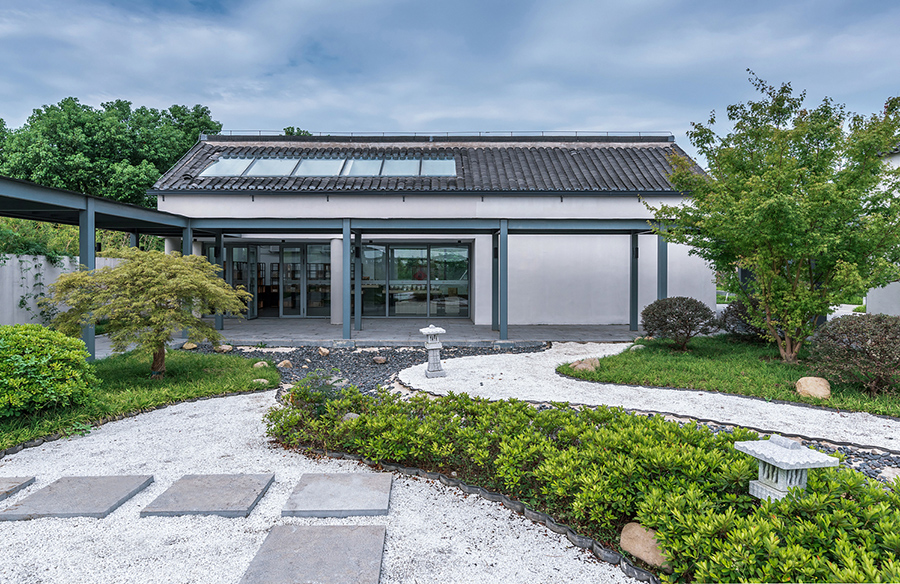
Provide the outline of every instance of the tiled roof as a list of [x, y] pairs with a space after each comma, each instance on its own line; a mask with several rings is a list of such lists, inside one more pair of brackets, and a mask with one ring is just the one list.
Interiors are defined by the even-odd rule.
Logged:
[[[479, 137], [394, 137], [387, 139], [359, 137], [297, 137], [211, 136], [202, 140], [154, 185], [156, 192], [262, 190], [317, 192], [463, 191], [468, 192], [645, 192], [675, 191], [667, 179], [671, 169], [666, 157], [674, 154], [687, 156], [669, 137], [530, 137], [494, 139]], [[456, 177], [416, 176], [396, 177], [380, 176], [358, 177], [342, 176], [320, 177], [198, 176], [211, 162], [223, 157], [331, 157], [340, 158], [395, 157], [435, 157], [456, 159]]]

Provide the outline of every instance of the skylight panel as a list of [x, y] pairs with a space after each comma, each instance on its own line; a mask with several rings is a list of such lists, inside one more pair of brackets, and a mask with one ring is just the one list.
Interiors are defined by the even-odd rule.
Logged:
[[416, 158], [414, 159], [386, 159], [380, 174], [383, 176], [419, 176], [419, 166], [420, 160]]
[[220, 158], [201, 172], [200, 176], [206, 177], [215, 176], [240, 176], [247, 168], [253, 160], [252, 158]]
[[295, 171], [293, 176], [338, 176], [340, 173], [345, 161], [344, 159], [303, 159], [298, 167]]
[[421, 176], [456, 176], [456, 163], [454, 159], [423, 159], [421, 167]]
[[382, 164], [382, 159], [353, 159], [348, 161], [342, 172], [342, 175], [349, 176], [379, 176]]
[[290, 176], [299, 161], [297, 158], [258, 158], [246, 173], [246, 176]]

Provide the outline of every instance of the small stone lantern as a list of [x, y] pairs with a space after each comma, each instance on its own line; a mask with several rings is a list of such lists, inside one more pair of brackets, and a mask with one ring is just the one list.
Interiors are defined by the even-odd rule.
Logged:
[[839, 459], [803, 446], [797, 442], [774, 433], [768, 440], [735, 442], [734, 446], [736, 450], [743, 452], [759, 460], [759, 471], [758, 480], [751, 481], [749, 487], [750, 494], [760, 499], [769, 499], [780, 500], [786, 496], [789, 488], [796, 487], [805, 489], [807, 482], [807, 469], [839, 466]]
[[420, 329], [421, 334], [426, 335], [425, 349], [427, 349], [428, 359], [426, 373], [426, 378], [441, 377], [446, 376], [446, 371], [442, 370], [440, 359], [440, 351], [442, 345], [439, 339], [438, 335], [447, 333], [443, 328], [433, 326], [433, 324], [426, 328]]

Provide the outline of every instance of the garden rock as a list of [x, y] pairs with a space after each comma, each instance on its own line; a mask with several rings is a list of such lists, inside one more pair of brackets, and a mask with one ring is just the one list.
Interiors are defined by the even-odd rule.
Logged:
[[288, 360], [284, 360], [280, 362], [277, 365], [278, 368], [293, 368], [292, 362]]
[[348, 412], [342, 417], [342, 421], [346, 422], [354, 419], [359, 418], [359, 414], [352, 412]]
[[632, 345], [629, 349], [631, 351], [635, 351], [642, 350], [646, 347], [644, 345], [634, 344], [636, 345]]
[[587, 370], [592, 371], [596, 369], [599, 365], [599, 358], [589, 358], [581, 360], [574, 362], [572, 368], [576, 371], [583, 371]]
[[373, 357], [373, 362], [377, 364], [385, 364], [387, 360], [386, 357], [382, 356], [377, 356]]
[[269, 381], [266, 379], [259, 378], [257, 379], [252, 380], [253, 383], [262, 384], [268, 385]]
[[231, 345], [219, 345], [214, 348], [214, 352], [221, 353], [225, 353], [232, 352], [233, 350], [233, 346]]
[[263, 368], [268, 367], [268, 363], [264, 361], [261, 361], [254, 363], [253, 367], [256, 368]]
[[818, 377], [802, 377], [796, 383], [796, 390], [799, 395], [821, 399], [829, 399], [831, 395], [830, 383], [825, 379]]
[[327, 357], [330, 353], [329, 349], [328, 349], [324, 347], [319, 347], [318, 350], [319, 355], [323, 357]]
[[180, 347], [184, 350], [194, 350], [198, 348], [198, 345], [194, 343], [190, 342], [186, 342]]
[[651, 529], [646, 529], [638, 523], [632, 522], [625, 525], [621, 533], [620, 542], [621, 548], [650, 565], [655, 567], [667, 569], [668, 565], [665, 558], [662, 553], [656, 540], [656, 531]]

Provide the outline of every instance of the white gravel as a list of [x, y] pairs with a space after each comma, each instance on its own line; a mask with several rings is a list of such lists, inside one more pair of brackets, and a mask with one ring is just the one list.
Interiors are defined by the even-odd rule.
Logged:
[[554, 369], [560, 364], [585, 358], [612, 355], [627, 349], [629, 344], [591, 343], [554, 343], [551, 349], [540, 353], [478, 356], [444, 360], [441, 365], [447, 372], [446, 377], [426, 378], [424, 364], [401, 371], [398, 378], [409, 387], [439, 395], [464, 392], [494, 400], [512, 398], [540, 402], [556, 401], [594, 405], [606, 405], [638, 410], [667, 413], [717, 421], [725, 424], [742, 425], [769, 431], [900, 451], [900, 420], [879, 417], [866, 413], [843, 412], [772, 402], [716, 392], [679, 390], [597, 383], [576, 380], [558, 375]]
[[[542, 583], [575, 582], [633, 582], [617, 568], [594, 560], [593, 556], [571, 545], [565, 538], [527, 520], [499, 505], [425, 479], [395, 476], [388, 516], [340, 519], [281, 518], [280, 511], [303, 472], [375, 472], [358, 463], [328, 459], [314, 460], [269, 444], [264, 435], [263, 414], [274, 401], [272, 392], [182, 404], [104, 425], [86, 436], [49, 443], [0, 459], [0, 476], [37, 476], [36, 484], [0, 503], [2, 510], [60, 477], [78, 475], [152, 474], [156, 481], [104, 519], [45, 519], [0, 523], [0, 582], [21, 584], [40, 583], [238, 583], [271, 526], [282, 524], [384, 524], [387, 529], [381, 583], [440, 582]], [[275, 481], [249, 518], [199, 517], [139, 518], [139, 512], [183, 474], [275, 473]]]

